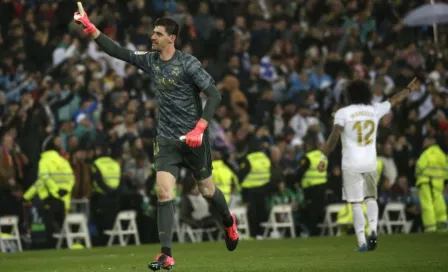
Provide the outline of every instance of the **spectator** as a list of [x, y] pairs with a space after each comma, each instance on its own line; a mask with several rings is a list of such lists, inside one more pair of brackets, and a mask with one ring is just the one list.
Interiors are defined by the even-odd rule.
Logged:
[[[378, 154], [384, 166], [379, 184], [382, 200], [387, 201], [398, 194], [408, 197], [416, 183], [414, 172], [417, 158], [421, 155], [425, 136], [434, 137], [443, 152], [448, 152], [448, 107], [446, 63], [448, 56], [446, 33], [440, 33], [438, 44], [433, 41], [432, 33], [421, 28], [408, 32], [399, 21], [409, 12], [415, 1], [377, 1], [370, 5], [362, 1], [298, 1], [249, 1], [241, 5], [225, 1], [156, 1], [86, 1], [84, 5], [91, 21], [114, 41], [130, 50], [148, 51], [155, 18], [168, 15], [180, 23], [181, 31], [176, 49], [195, 55], [213, 77], [222, 94], [222, 102], [208, 128], [211, 145], [228, 150], [228, 164], [240, 173], [240, 157], [255, 140], [262, 142], [260, 151], [271, 156], [271, 183], [285, 182], [287, 188], [300, 191], [296, 173], [298, 164], [305, 154], [303, 149], [308, 143], [319, 144], [327, 137], [332, 125], [332, 113], [345, 104], [345, 87], [351, 79], [361, 78], [370, 83], [374, 93], [373, 102], [385, 101], [416, 76], [421, 86], [409, 95], [408, 99], [383, 118], [378, 126]], [[90, 197], [89, 182], [94, 180], [83, 171], [96, 160], [93, 144], [104, 143], [125, 172], [130, 173], [126, 185], [132, 200], [121, 207], [139, 208], [153, 202], [144, 197], [154, 190], [154, 179], [148, 178], [149, 166], [153, 164], [153, 142], [158, 113], [154, 80], [138, 68], [109, 57], [96, 46], [71, 19], [76, 7], [75, 1], [57, 1], [51, 5], [44, 1], [0, 1], [0, 137], [12, 134], [15, 146], [11, 150], [16, 187], [11, 188], [7, 180], [0, 183], [6, 185], [11, 203], [17, 200], [22, 189], [26, 190], [36, 181], [42, 144], [49, 135], [58, 135], [59, 155], [70, 158], [76, 178], [75, 197]], [[333, 182], [328, 184], [322, 205], [341, 201], [340, 144], [329, 158], [328, 178]], [[408, 213], [416, 222], [420, 211], [418, 198], [408, 204]], [[153, 209], [145, 209], [145, 217], [137, 217], [139, 222], [156, 218]], [[257, 216], [251, 209], [250, 217]]]

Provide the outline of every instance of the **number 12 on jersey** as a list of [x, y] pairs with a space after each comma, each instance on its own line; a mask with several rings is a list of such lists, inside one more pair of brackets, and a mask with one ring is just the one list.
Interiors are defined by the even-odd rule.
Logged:
[[353, 130], [356, 130], [357, 134], [357, 141], [359, 146], [366, 146], [373, 143], [373, 139], [371, 139], [375, 129], [375, 122], [372, 120], [367, 120], [363, 121], [359, 121], [355, 122], [353, 126]]

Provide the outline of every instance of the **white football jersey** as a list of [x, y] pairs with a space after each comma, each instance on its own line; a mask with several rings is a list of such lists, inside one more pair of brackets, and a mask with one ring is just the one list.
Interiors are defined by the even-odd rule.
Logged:
[[375, 103], [372, 105], [351, 105], [340, 109], [336, 112], [333, 123], [345, 127], [341, 136], [342, 146], [342, 169], [360, 173], [376, 171], [376, 160], [377, 156], [376, 147], [376, 140], [378, 123], [380, 119], [390, 111], [391, 105], [389, 101], [381, 103]]

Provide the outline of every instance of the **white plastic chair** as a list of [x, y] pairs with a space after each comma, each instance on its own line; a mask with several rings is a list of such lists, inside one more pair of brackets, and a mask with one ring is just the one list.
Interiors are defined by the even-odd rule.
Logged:
[[[20, 233], [18, 227], [18, 223], [19, 221], [18, 216], [2, 216], [4, 217], [0, 217], [0, 247], [2, 252], [7, 252], [10, 247], [8, 244], [12, 242], [12, 243], [16, 243], [17, 250], [22, 253], [22, 246], [20, 237]], [[7, 236], [2, 236], [2, 227], [12, 227], [11, 233], [10, 234], [9, 232]]]
[[215, 241], [215, 239], [212, 234], [218, 230], [216, 227], [206, 228], [199, 228], [195, 229], [193, 228], [189, 225], [185, 223], [181, 223], [181, 233], [184, 235], [188, 235], [188, 236], [193, 243], [202, 242], [204, 234], [207, 235], [208, 240], [211, 241]]
[[[68, 248], [72, 248], [75, 239], [83, 239], [87, 248], [91, 248], [91, 243], [86, 215], [82, 213], [70, 213], [66, 215], [62, 228], [61, 233], [57, 234], [53, 234], [53, 237], [57, 238], [58, 240], [56, 248], [59, 249], [62, 247], [62, 243], [65, 238]], [[72, 227], [77, 227], [78, 229], [76, 232], [72, 231]]]
[[[393, 234], [393, 226], [398, 226], [400, 230], [399, 231], [403, 233], [409, 233], [412, 226], [412, 221], [408, 221], [406, 217], [405, 211], [406, 207], [404, 203], [398, 202], [391, 202], [387, 203], [383, 212], [382, 217], [379, 223], [380, 232], [384, 233], [386, 229], [388, 234]], [[396, 220], [392, 220], [389, 213], [398, 213], [398, 217]]]
[[247, 215], [247, 208], [243, 206], [239, 207], [236, 207], [229, 210], [233, 213], [234, 213], [237, 219], [237, 228], [239, 232], [241, 240], [242, 239], [248, 239], [250, 236], [250, 232], [248, 220]]
[[[280, 229], [282, 229], [281, 237], [284, 237], [285, 230], [290, 229], [291, 237], [294, 238], [296, 237], [294, 222], [292, 214], [292, 207], [289, 205], [276, 205], [272, 207], [269, 217], [269, 221], [261, 223], [261, 225], [264, 229], [264, 233], [263, 238], [267, 238], [271, 229], [274, 234], [278, 234]], [[279, 221], [277, 217], [282, 217], [283, 220]], [[274, 235], [269, 235], [273, 238], [274, 238]]]
[[[133, 210], [129, 210], [125, 211], [122, 211], [117, 214], [113, 229], [109, 230], [105, 230], [104, 233], [109, 236], [108, 246], [113, 246], [114, 238], [117, 237], [119, 238], [119, 242], [121, 246], [125, 246], [128, 244], [129, 238], [132, 234], [134, 236], [135, 244], [140, 246], [140, 241], [136, 221], [136, 212]], [[125, 229], [122, 228], [122, 222], [128, 222], [128, 227]]]
[[86, 218], [90, 218], [90, 203], [89, 199], [72, 199], [71, 202], [70, 213], [84, 213], [86, 216]]
[[340, 211], [346, 204], [342, 203], [338, 203], [334, 204], [331, 204], [326, 207], [325, 215], [323, 223], [322, 223], [318, 225], [321, 229], [321, 236], [325, 235], [325, 234], [327, 230], [330, 236], [334, 236], [335, 235], [334, 228], [338, 228], [338, 225], [336, 219], [334, 221], [333, 218], [334, 216], [335, 218]]

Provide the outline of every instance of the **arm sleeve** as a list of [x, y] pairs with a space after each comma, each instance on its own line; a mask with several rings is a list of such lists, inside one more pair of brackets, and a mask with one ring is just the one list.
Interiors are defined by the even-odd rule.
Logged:
[[299, 162], [297, 173], [297, 180], [301, 180], [307, 170], [309, 169], [310, 165], [310, 159], [309, 161], [308, 157], [304, 156]]
[[251, 169], [251, 167], [250, 163], [247, 158], [248, 157], [244, 157], [239, 163], [240, 167], [239, 166], [238, 177], [239, 181], [241, 184], [249, 173]]
[[421, 175], [427, 166], [428, 162], [427, 157], [425, 153], [422, 153], [422, 154], [419, 159], [418, 159], [416, 164], [415, 171], [416, 178], [418, 178], [419, 175]]
[[24, 192], [23, 198], [28, 201], [32, 199], [35, 195], [37, 192], [37, 186], [39, 182], [41, 182], [42, 181], [38, 180], [30, 187], [29, 188], [25, 193]]
[[388, 101], [387, 101], [380, 103], [376, 103], [373, 105], [375, 110], [375, 115], [376, 113], [377, 118], [381, 118], [388, 113], [391, 109], [391, 103]]
[[216, 109], [219, 104], [221, 100], [221, 96], [219, 91], [214, 85], [214, 80], [195, 57], [191, 56], [187, 61], [186, 66], [186, 70], [188, 75], [192, 80], [195, 85], [207, 96], [207, 100], [202, 116], [201, 116], [204, 120], [209, 121], [214, 114]]
[[340, 109], [335, 113], [334, 120], [334, 125], [339, 125], [343, 127], [345, 126], [346, 119], [345, 116], [344, 111], [341, 109]]
[[39, 164], [38, 177], [39, 181], [43, 183], [43, 184], [47, 189], [50, 195], [55, 198], [59, 198], [58, 190], [58, 186], [54, 180], [52, 179], [50, 174], [53, 169], [50, 168], [48, 162], [42, 161], [40, 161]]
[[149, 68], [149, 56], [148, 52], [142, 51], [133, 51], [125, 48], [118, 45], [112, 40], [102, 33], [95, 39], [95, 40], [99, 47], [105, 52], [109, 55], [118, 59], [122, 60], [135, 66], [147, 72]]
[[91, 173], [92, 181], [96, 182], [99, 187], [106, 193], [110, 192], [111, 190], [105, 183], [101, 174], [97, 167], [94, 165], [92, 165], [91, 169]]
[[207, 88], [203, 91], [207, 97], [207, 101], [204, 108], [201, 118], [209, 122], [215, 113], [215, 112], [221, 101], [221, 95], [218, 89], [212, 84]]
[[50, 106], [52, 111], [54, 112], [61, 108], [62, 107], [66, 105], [72, 101], [74, 97], [74, 93], [72, 92], [70, 92], [68, 96], [67, 94], [67, 97], [62, 99], [58, 99], [58, 100], [53, 102]]

